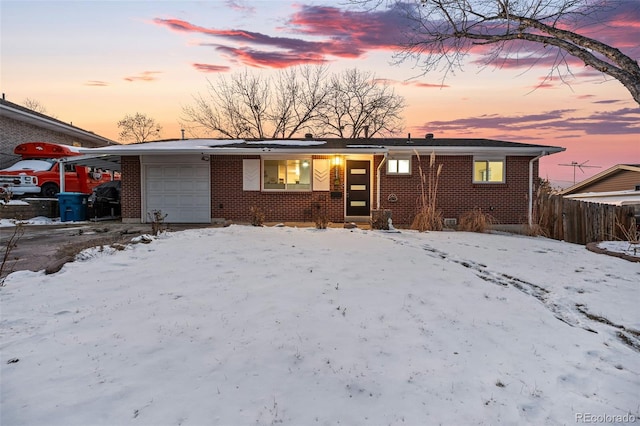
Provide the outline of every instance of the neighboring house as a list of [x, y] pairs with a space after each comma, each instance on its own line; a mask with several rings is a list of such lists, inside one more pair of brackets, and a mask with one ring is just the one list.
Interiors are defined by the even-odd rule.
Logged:
[[570, 187], [560, 192], [562, 196], [590, 193], [599, 193], [617, 191], [628, 191], [639, 190], [640, 182], [640, 164], [619, 164], [608, 169]]
[[582, 201], [603, 204], [616, 205], [620, 206], [625, 205], [635, 205], [636, 212], [640, 214], [640, 165], [619, 164], [574, 185], [560, 192], [565, 198]]
[[409, 225], [416, 214], [422, 183], [421, 171], [428, 176], [431, 152], [435, 153], [435, 166], [442, 164], [437, 193], [437, 204], [446, 219], [456, 219], [476, 207], [490, 214], [501, 224], [525, 224], [532, 208], [530, 202], [538, 181], [538, 157], [559, 152], [565, 148], [481, 139], [438, 139], [428, 135], [423, 139], [314, 139], [308, 134], [305, 140], [182, 140], [115, 146], [79, 150], [88, 156], [84, 159], [120, 161], [122, 175], [122, 222], [149, 222], [149, 212], [159, 210], [168, 215], [166, 221], [176, 223], [207, 223], [227, 220], [245, 222], [249, 220], [251, 207], [258, 207], [264, 212], [266, 221], [310, 221], [319, 212], [325, 212], [331, 222], [369, 221], [372, 209], [391, 209], [394, 225]]
[[118, 143], [59, 120], [5, 100], [4, 93], [0, 102], [0, 169], [6, 168], [21, 158], [14, 154], [14, 148], [21, 143], [30, 142], [49, 142], [81, 147], [100, 147]]

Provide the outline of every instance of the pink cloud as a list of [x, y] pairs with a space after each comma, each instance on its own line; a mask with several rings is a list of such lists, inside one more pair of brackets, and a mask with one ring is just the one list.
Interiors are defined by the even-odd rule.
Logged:
[[[284, 25], [273, 30], [301, 36], [312, 36], [315, 40], [311, 41], [298, 37], [279, 37], [243, 29], [231, 29], [209, 28], [179, 19], [153, 19], [154, 24], [166, 27], [174, 31], [199, 34], [220, 39], [220, 43], [200, 44], [200, 46], [210, 46], [225, 53], [231, 61], [254, 67], [265, 67], [280, 68], [306, 63], [323, 63], [337, 58], [356, 59], [372, 51], [396, 51], [407, 41], [404, 31], [411, 33], [410, 22], [405, 18], [399, 2], [388, 8], [362, 11], [348, 10], [332, 6], [298, 5]], [[578, 28], [586, 36], [592, 36], [612, 46], [628, 47], [632, 50], [637, 49], [640, 36], [640, 9], [634, 1], [628, 0], [616, 8], [602, 9], [596, 14], [587, 14], [580, 18], [591, 22], [581, 22]], [[506, 51], [499, 54], [497, 63], [502, 67], [524, 69], [532, 67], [551, 67], [558, 58], [555, 48], [543, 49], [540, 44], [522, 43], [512, 51], [520, 56], [516, 59]], [[468, 43], [469, 53], [481, 55], [489, 53], [494, 46]], [[228, 0], [227, 5], [233, 8], [246, 9], [246, 2], [237, 0]], [[562, 60], [572, 67], [581, 63], [573, 57], [565, 56]], [[492, 30], [499, 33], [501, 27], [497, 26]], [[426, 54], [430, 47], [424, 46]]]
[[374, 81], [375, 82], [383, 84], [395, 85], [415, 87], [422, 88], [438, 88], [438, 89], [451, 87], [448, 85], [442, 84], [426, 83], [412, 80], [408, 81], [400, 81], [389, 79], [376, 78]]
[[91, 81], [87, 81], [83, 84], [86, 86], [93, 86], [102, 87], [110, 85], [107, 82], [95, 80], [89, 80]]
[[156, 74], [157, 75], [162, 73], [159, 71], [144, 71], [138, 75], [134, 76], [124, 77], [125, 82], [126, 81], [133, 82], [139, 81], [148, 82], [157, 80]]
[[282, 52], [272, 52], [262, 51], [245, 48], [235, 48], [224, 46], [218, 46], [217, 50], [225, 54], [230, 57], [232, 61], [238, 61], [245, 65], [258, 68], [284, 68], [296, 65], [307, 64], [320, 64], [327, 61], [322, 54], [306, 53]]
[[192, 65], [196, 70], [209, 73], [227, 72], [231, 70], [229, 66], [216, 65], [197, 63], [192, 64]]
[[255, 12], [255, 7], [251, 6], [248, 6], [245, 1], [237, 0], [228, 0], [226, 1], [225, 2], [226, 6], [236, 11], [243, 13], [250, 14], [254, 14]]
[[632, 108], [622, 108], [611, 111], [599, 111], [586, 115], [578, 116], [575, 109], [566, 109], [552, 110], [530, 115], [515, 115], [485, 114], [477, 116], [445, 121], [431, 121], [415, 128], [420, 132], [454, 133], [472, 133], [476, 134], [486, 132], [501, 133], [507, 138], [511, 137], [537, 139], [544, 138], [544, 134], [554, 134], [554, 138], [569, 137], [579, 137], [583, 135], [635, 135], [640, 133], [640, 111]]
[[391, 11], [370, 13], [345, 11], [335, 7], [302, 6], [290, 18], [285, 29], [295, 34], [318, 36], [324, 38], [318, 41], [310, 41], [294, 37], [278, 37], [246, 30], [208, 28], [178, 19], [153, 19], [154, 24], [166, 27], [174, 31], [205, 35], [241, 44], [240, 47], [216, 43], [206, 44], [200, 42], [199, 46], [211, 46], [224, 53], [232, 60], [248, 66], [278, 68], [310, 63], [314, 64], [329, 62], [331, 57], [352, 59], [363, 56], [368, 50], [392, 50], [398, 48], [399, 33], [390, 22], [394, 20], [398, 23], [399, 16]]

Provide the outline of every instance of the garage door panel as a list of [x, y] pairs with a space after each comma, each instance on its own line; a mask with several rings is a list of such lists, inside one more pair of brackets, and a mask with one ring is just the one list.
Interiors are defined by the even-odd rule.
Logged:
[[177, 223], [209, 223], [211, 214], [210, 199], [210, 172], [209, 165], [188, 165], [150, 164], [146, 167], [145, 184], [146, 211], [160, 210], [167, 215], [166, 221]]
[[192, 183], [192, 185], [197, 192], [201, 192], [208, 191], [210, 186], [208, 181], [205, 182], [201, 181], [196, 181]]
[[174, 180], [172, 179], [174, 178], [168, 178], [173, 180], [166, 181], [164, 182], [164, 186], [163, 190], [167, 192], [178, 192], [182, 190], [181, 183], [181, 182]]
[[169, 166], [164, 168], [163, 173], [163, 177], [166, 178], [176, 178], [180, 177], [181, 169], [177, 166]]
[[160, 181], [153, 181], [149, 180], [147, 184], [147, 191], [152, 192], [162, 192], [163, 188], [163, 183]]

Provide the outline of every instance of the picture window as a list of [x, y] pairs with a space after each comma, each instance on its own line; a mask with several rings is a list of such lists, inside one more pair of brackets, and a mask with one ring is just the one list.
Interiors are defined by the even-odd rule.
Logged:
[[311, 159], [303, 159], [271, 160], [264, 160], [263, 167], [264, 174], [263, 185], [264, 190], [304, 191], [311, 191]]

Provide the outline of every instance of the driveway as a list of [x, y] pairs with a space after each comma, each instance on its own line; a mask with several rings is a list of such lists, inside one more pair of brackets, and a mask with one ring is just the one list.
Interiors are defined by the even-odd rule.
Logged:
[[[65, 263], [73, 260], [75, 254], [85, 248], [94, 246], [111, 244], [115, 242], [128, 243], [132, 238], [141, 234], [151, 233], [151, 224], [124, 224], [119, 221], [107, 221], [105, 222], [95, 222], [48, 225], [23, 225], [24, 233], [17, 242], [17, 246], [11, 251], [4, 269], [10, 272], [25, 270], [55, 272]], [[15, 227], [1, 227], [0, 232], [0, 262], [6, 249], [8, 242], [14, 233]], [[174, 231], [213, 225], [200, 225], [194, 224], [178, 225], [170, 224], [167, 229]]]

